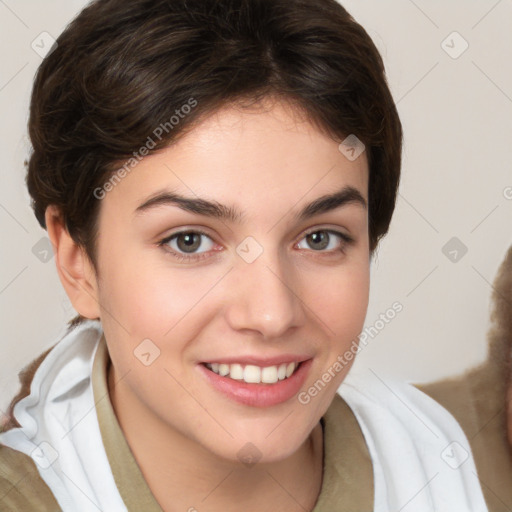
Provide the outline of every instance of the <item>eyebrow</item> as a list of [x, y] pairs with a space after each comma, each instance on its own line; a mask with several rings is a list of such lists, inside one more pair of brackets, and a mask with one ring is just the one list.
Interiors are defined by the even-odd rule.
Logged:
[[[200, 215], [211, 217], [236, 223], [240, 223], [245, 214], [233, 206], [224, 205], [216, 201], [212, 201], [200, 198], [196, 198], [186, 197], [180, 194], [169, 191], [162, 191], [152, 196], [135, 209], [134, 215], [138, 216], [155, 208], [163, 206], [177, 206], [183, 210]], [[345, 186], [338, 192], [320, 197], [308, 204], [301, 210], [294, 215], [295, 220], [302, 221], [308, 219], [316, 215], [322, 214], [350, 204], [355, 204], [367, 209], [367, 203], [365, 199], [357, 189], [351, 186]]]

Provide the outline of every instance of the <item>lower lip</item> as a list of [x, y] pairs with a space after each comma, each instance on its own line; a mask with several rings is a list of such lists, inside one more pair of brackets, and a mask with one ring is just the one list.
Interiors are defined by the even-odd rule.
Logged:
[[273, 384], [264, 384], [248, 383], [221, 376], [210, 370], [203, 364], [196, 365], [214, 388], [238, 403], [255, 407], [270, 407], [284, 402], [292, 398], [298, 393], [304, 382], [309, 372], [313, 360], [311, 359], [301, 363], [292, 376], [288, 378]]

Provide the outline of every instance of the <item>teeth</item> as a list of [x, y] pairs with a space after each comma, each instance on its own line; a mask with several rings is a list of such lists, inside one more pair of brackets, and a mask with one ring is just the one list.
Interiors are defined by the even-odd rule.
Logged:
[[270, 367], [266, 367], [262, 369], [261, 370], [261, 382], [266, 383], [274, 383], [278, 381], [278, 370], [277, 366], [274, 366]]
[[244, 371], [242, 366], [239, 364], [231, 364], [230, 367], [230, 377], [234, 379], [239, 380], [243, 379], [244, 375]]
[[[262, 369], [257, 366], [251, 365], [247, 365], [243, 370], [242, 378], [245, 382], [250, 383], [260, 383], [262, 379], [261, 380]], [[230, 375], [231, 378], [236, 378], [236, 372], [234, 376], [231, 370]]]
[[298, 363], [291, 362], [289, 363], [284, 363], [278, 366], [261, 367], [253, 365], [247, 365], [243, 366], [237, 363], [233, 364], [215, 363], [206, 363], [207, 368], [220, 375], [225, 376], [237, 380], [242, 380], [247, 383], [265, 383], [272, 384], [290, 377], [298, 367]]

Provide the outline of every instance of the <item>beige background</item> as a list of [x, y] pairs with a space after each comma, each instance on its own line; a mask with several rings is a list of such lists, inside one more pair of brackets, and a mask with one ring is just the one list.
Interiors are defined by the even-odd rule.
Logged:
[[[403, 176], [392, 230], [381, 246], [372, 268], [372, 291], [366, 326], [371, 326], [397, 300], [403, 305], [403, 311], [378, 332], [361, 353], [356, 364], [409, 380], [426, 381], [456, 373], [484, 359], [491, 282], [512, 238], [512, 1], [352, 0], [341, 2], [366, 29], [382, 53], [386, 64], [390, 86], [398, 105], [405, 132]], [[17, 389], [17, 371], [65, 333], [65, 323], [74, 313], [58, 279], [53, 258], [44, 264], [32, 251], [46, 234], [38, 225], [29, 206], [29, 197], [25, 189], [23, 161], [28, 153], [26, 126], [31, 82], [41, 58], [30, 46], [43, 31], [57, 37], [70, 19], [86, 4], [81, 1], [0, 0], [0, 134], [2, 145], [0, 156], [1, 187], [0, 192], [1, 265], [0, 270], [0, 405], [2, 409]], [[455, 236], [469, 251], [453, 263], [441, 250]], [[463, 49], [463, 37], [470, 47], [455, 60], [442, 47], [453, 54]]]

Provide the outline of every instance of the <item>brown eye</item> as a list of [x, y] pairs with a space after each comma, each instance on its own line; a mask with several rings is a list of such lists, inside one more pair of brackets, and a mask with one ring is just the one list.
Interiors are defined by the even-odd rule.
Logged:
[[306, 238], [311, 247], [318, 250], [323, 250], [328, 246], [330, 239], [329, 234], [325, 231], [319, 231], [308, 235]]
[[299, 242], [299, 248], [304, 249], [311, 249], [315, 252], [334, 253], [332, 252], [343, 251], [346, 246], [354, 242], [352, 238], [345, 234], [334, 230], [318, 230], [307, 232], [303, 239], [306, 241], [307, 247], [301, 246]]
[[193, 232], [188, 233], [181, 233], [176, 237], [177, 245], [179, 249], [185, 252], [193, 252], [199, 248], [201, 244], [201, 235]]
[[[161, 241], [159, 245], [168, 247], [169, 252], [174, 253], [177, 257], [191, 255], [190, 257], [199, 257], [213, 248], [214, 244], [213, 240], [205, 233], [198, 231], [183, 231], [174, 234]], [[203, 249], [202, 251], [198, 251], [199, 247]]]

